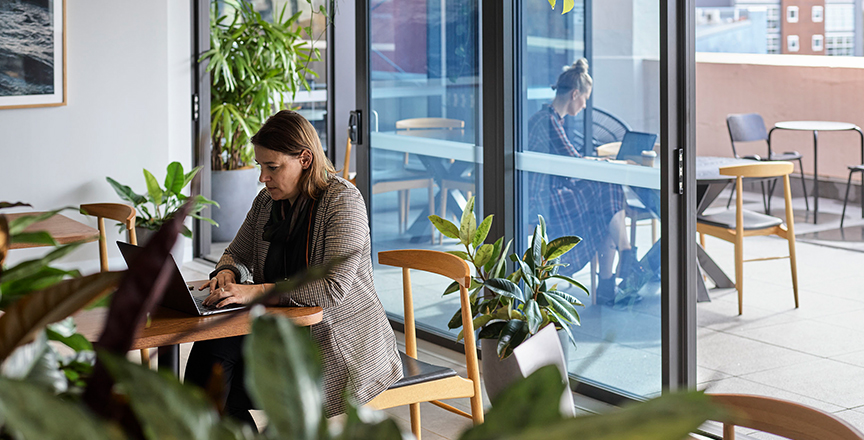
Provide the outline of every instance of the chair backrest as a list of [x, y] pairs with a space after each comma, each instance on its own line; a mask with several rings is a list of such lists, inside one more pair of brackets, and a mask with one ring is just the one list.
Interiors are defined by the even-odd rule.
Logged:
[[756, 162], [749, 164], [738, 165], [723, 167], [718, 170], [721, 175], [733, 176], [746, 178], [751, 177], [779, 177], [789, 175], [793, 170], [794, 165], [791, 162], [779, 161], [773, 162]]
[[724, 440], [734, 440], [734, 426], [741, 426], [781, 436], [794, 440], [864, 440], [864, 434], [845, 421], [829, 413], [796, 403], [763, 396], [731, 394], [710, 394], [712, 401], [728, 409], [730, 413], [730, 419], [724, 422]]
[[455, 281], [459, 284], [460, 298], [465, 346], [466, 362], [471, 380], [476, 380], [472, 375], [472, 368], [477, 368], [477, 354], [471, 307], [467, 289], [471, 282], [471, 274], [468, 264], [460, 258], [444, 252], [428, 250], [410, 249], [402, 250], [383, 251], [378, 253], [378, 262], [383, 265], [393, 266], [402, 268], [403, 278], [403, 293], [405, 328], [406, 354], [412, 357], [417, 358], [416, 343], [416, 335], [409, 269], [419, 270], [439, 274]]
[[749, 113], [747, 114], [733, 114], [727, 115], [726, 121], [728, 130], [730, 137], [734, 157], [739, 158], [736, 147], [736, 142], [741, 142], [768, 141], [768, 134], [762, 117], [757, 113]]
[[592, 119], [593, 141], [595, 146], [611, 142], [623, 141], [624, 136], [628, 131], [632, 131], [631, 127], [621, 119], [602, 109], [594, 107], [592, 113]]
[[79, 209], [81, 214], [93, 216], [97, 216], [99, 234], [100, 272], [108, 272], [107, 241], [104, 219], [108, 219], [115, 220], [122, 223], [127, 231], [127, 242], [137, 246], [137, 235], [135, 230], [136, 214], [136, 210], [132, 207], [124, 204], [114, 203], [101, 203], [97, 204], [82, 204]]

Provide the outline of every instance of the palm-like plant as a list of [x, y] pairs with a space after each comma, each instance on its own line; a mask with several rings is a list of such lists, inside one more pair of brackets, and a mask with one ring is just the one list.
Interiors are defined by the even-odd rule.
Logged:
[[[287, 18], [285, 6], [275, 15], [272, 23], [266, 21], [248, 2], [240, 0], [213, 1], [211, 9], [211, 48], [201, 56], [200, 61], [209, 60], [207, 69], [211, 74], [211, 133], [212, 145], [211, 166], [213, 170], [234, 170], [251, 164], [253, 152], [249, 140], [269, 115], [285, 106], [284, 96], [289, 92], [293, 98], [299, 87], [310, 88], [305, 75], [318, 75], [308, 68], [310, 62], [320, 60], [320, 51], [302, 39], [303, 33], [312, 36], [311, 28], [298, 25], [300, 11]], [[220, 15], [219, 5], [227, 6], [230, 10]], [[324, 13], [323, 8], [314, 13]]]

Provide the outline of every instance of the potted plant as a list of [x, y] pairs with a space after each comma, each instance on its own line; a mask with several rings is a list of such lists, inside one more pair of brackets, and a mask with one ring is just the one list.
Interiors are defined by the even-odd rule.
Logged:
[[318, 76], [308, 68], [310, 62], [320, 60], [320, 52], [303, 42], [303, 32], [311, 36], [311, 28], [304, 28], [297, 23], [300, 13], [285, 17], [285, 7], [274, 16], [272, 23], [265, 21], [249, 2], [233, 0], [217, 1], [211, 2], [211, 49], [204, 53], [198, 61], [208, 61], [207, 69], [211, 74], [211, 188], [211, 196], [224, 202], [221, 207], [213, 210], [213, 217], [220, 226], [212, 230], [213, 242], [231, 241], [245, 218], [246, 213], [258, 191], [257, 170], [254, 166], [254, 152], [249, 140], [271, 114], [285, 107], [285, 94], [290, 93], [292, 97], [301, 85], [309, 91], [306, 74]]
[[[150, 236], [166, 222], [172, 218], [175, 213], [190, 197], [181, 193], [200, 170], [200, 166], [185, 174], [181, 163], [175, 161], [168, 165], [163, 189], [155, 176], [145, 168], [143, 172], [147, 188], [146, 195], [138, 194], [128, 186], [119, 183], [110, 177], [105, 177], [108, 182], [122, 199], [131, 203], [137, 212], [136, 223], [136, 233], [140, 245], [146, 243]], [[192, 198], [194, 203], [190, 212], [190, 216], [207, 222], [218, 227], [217, 221], [198, 214], [208, 205], [220, 206], [218, 203], [201, 195], [197, 195]], [[178, 262], [183, 262], [183, 244], [180, 240], [172, 253]], [[185, 237], [192, 239], [192, 232], [184, 225], [180, 233]], [[124, 227], [120, 223], [121, 233]]]
[[[524, 343], [530, 343], [531, 337], [548, 325], [553, 325], [576, 346], [569, 325], [581, 322], [576, 307], [584, 305], [575, 296], [557, 289], [560, 281], [589, 292], [582, 284], [570, 277], [558, 273], [562, 265], [558, 259], [578, 244], [581, 239], [575, 236], [566, 236], [548, 240], [543, 216], [539, 216], [539, 224], [535, 227], [530, 244], [521, 257], [515, 254], [507, 255], [513, 240], [504, 245], [501, 237], [493, 244], [484, 244], [492, 222], [492, 215], [487, 216], [478, 226], [473, 212], [474, 202], [473, 196], [464, 208], [460, 227], [435, 215], [429, 216], [430, 221], [444, 235], [458, 240], [465, 250], [448, 251], [469, 263], [475, 269], [470, 296], [474, 328], [479, 330], [478, 336], [483, 354], [482, 363], [487, 391], [492, 397], [505, 386], [521, 376], [518, 366], [508, 359], [515, 348]], [[448, 325], [451, 330], [462, 326], [460, 307]], [[445, 295], [458, 291], [458, 285], [453, 283], [444, 291]], [[508, 272], [507, 258], [516, 264], [516, 271]], [[493, 383], [490, 378], [500, 379]], [[524, 283], [524, 289], [518, 285]]]

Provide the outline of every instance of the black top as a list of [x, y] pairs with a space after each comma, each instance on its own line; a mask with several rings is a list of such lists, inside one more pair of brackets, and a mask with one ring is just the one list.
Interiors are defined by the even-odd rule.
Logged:
[[265, 282], [277, 282], [285, 280], [308, 267], [308, 260], [310, 241], [310, 224], [314, 221], [315, 201], [304, 196], [300, 196], [293, 205], [288, 201], [273, 201], [270, 217], [264, 228], [262, 239], [270, 243], [263, 270]]

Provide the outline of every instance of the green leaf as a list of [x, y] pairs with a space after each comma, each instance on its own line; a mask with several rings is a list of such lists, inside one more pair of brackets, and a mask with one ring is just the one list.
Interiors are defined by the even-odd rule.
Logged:
[[[481, 328], [495, 317], [492, 315], [487, 314], [485, 315], [481, 315], [476, 318], [472, 321], [475, 331]], [[464, 335], [464, 329], [458, 333], [457, 338], [457, 342], [463, 339]]]
[[543, 318], [541, 314], [540, 309], [537, 303], [534, 299], [528, 299], [525, 305], [525, 316], [526, 316], [529, 328], [528, 330], [531, 335], [536, 334], [542, 324]]
[[189, 172], [184, 175], [183, 179], [183, 183], [181, 187], [181, 189], [186, 187], [193, 179], [202, 168], [202, 166], [197, 166]]
[[485, 287], [496, 294], [506, 297], [514, 298], [524, 302], [525, 300], [524, 294], [518, 285], [506, 279], [498, 278], [494, 278], [488, 280], [484, 283]]
[[322, 397], [321, 368], [319, 357], [308, 335], [297, 330], [287, 318], [264, 315], [253, 320], [251, 335], [245, 340], [244, 357], [246, 364], [246, 383], [253, 401], [269, 415], [268, 430], [272, 430], [273, 438], [287, 438], [299, 440], [313, 440], [318, 438], [318, 433], [326, 422]]
[[15, 207], [32, 207], [32, 205], [27, 203], [21, 202], [7, 202], [4, 201], [0, 202], [0, 209], [10, 208]]
[[442, 295], [443, 296], [454, 293], [459, 291], [459, 286], [460, 286], [458, 282], [454, 281], [446, 288]]
[[542, 243], [543, 239], [540, 230], [539, 226], [534, 229], [532, 240], [531, 255], [531, 265], [532, 269], [542, 264], [543, 257], [542, 248]]
[[69, 317], [61, 321], [51, 324], [46, 327], [46, 334], [49, 340], [57, 341], [76, 351], [93, 351], [93, 345], [84, 336], [76, 332], [77, 329], [73, 318]]
[[491, 323], [490, 323], [481, 328], [478, 334], [478, 339], [498, 339], [502, 330], [506, 326], [506, 321], [496, 321]]
[[475, 265], [479, 267], [483, 267], [487, 262], [491, 260], [493, 256], [494, 246], [489, 244], [484, 244], [477, 249], [474, 261]]
[[[570, 303], [552, 294], [547, 292], [543, 294], [548, 303], [550, 308], [556, 312], [556, 314], [563, 318], [566, 323], [571, 323], [580, 324], [581, 321], [575, 307]], [[563, 321], [561, 324], [566, 325]]]
[[477, 228], [476, 232], [473, 236], [472, 244], [475, 249], [482, 244], [485, 240], [491, 227], [493, 215], [488, 215], [481, 223]]
[[551, 278], [555, 278], [564, 280], [573, 285], [590, 294], [589, 291], [583, 284], [576, 280], [572, 278], [565, 275], [560, 274], [556, 274], [551, 276]]
[[518, 346], [528, 335], [528, 326], [525, 321], [518, 319], [512, 319], [506, 323], [506, 324], [502, 330], [497, 347], [497, 353], [500, 359], [507, 357], [512, 353], [512, 349]]
[[495, 266], [499, 258], [501, 251], [501, 247], [503, 244], [503, 237], [501, 237], [493, 244], [492, 257], [486, 263], [483, 267], [484, 272], [492, 277], [496, 277], [495, 274], [489, 274]]
[[476, 231], [476, 218], [473, 211], [474, 205], [474, 197], [471, 197], [466, 204], [465, 208], [463, 209], [459, 231], [459, 239], [463, 245], [468, 245], [472, 240]]
[[538, 214], [538, 225], [540, 229], [541, 236], [542, 236], [544, 240], [548, 240], [546, 224], [545, 220], [543, 216]]
[[72, 243], [58, 247], [43, 257], [38, 259], [26, 261], [4, 271], [2, 279], [3, 284], [20, 280], [37, 273], [50, 263], [69, 254], [78, 247], [81, 243]]
[[156, 179], [154, 175], [144, 168], [143, 172], [146, 181], [148, 192], [149, 197], [152, 202], [158, 206], [162, 204], [163, 200], [163, 192]]
[[117, 390], [122, 394], [127, 395], [131, 407], [148, 438], [166, 438], [206, 440], [210, 438], [218, 420], [218, 414], [201, 389], [182, 384], [172, 377], [158, 373], [144, 366], [132, 363], [106, 351], [99, 351], [98, 356], [100, 361], [115, 380]]
[[[557, 426], [564, 420], [559, 409], [561, 394], [567, 388], [556, 365], [548, 365], [540, 368], [526, 378], [516, 382], [498, 394], [492, 402], [492, 407], [485, 417], [484, 423], [472, 427], [461, 436], [460, 440], [493, 440], [503, 438], [519, 438], [519, 434], [530, 428], [543, 428], [549, 426]], [[568, 435], [557, 437], [535, 437], [553, 439], [581, 439], [591, 433], [584, 431], [571, 431]]]
[[550, 242], [544, 255], [545, 259], [550, 260], [556, 259], [567, 253], [581, 241], [581, 238], [576, 236], [565, 236], [554, 239]]
[[568, 302], [574, 305], [583, 306], [584, 304], [578, 298], [563, 291], [557, 290], [552, 290], [544, 293], [554, 295], [559, 297], [563, 300]]
[[146, 198], [142, 195], [135, 193], [129, 186], [123, 185], [117, 182], [110, 177], [106, 177], [106, 179], [121, 199], [128, 201], [132, 203], [137, 206], [141, 204], [146, 203]]
[[178, 162], [174, 161], [168, 165], [164, 184], [165, 188], [165, 191], [169, 196], [172, 195], [176, 196], [180, 194], [184, 186], [184, 171], [182, 165]]
[[451, 222], [440, 217], [436, 215], [430, 215], [428, 218], [438, 231], [442, 233], [444, 236], [455, 239], [459, 239], [459, 229]]
[[39, 231], [37, 232], [22, 232], [11, 236], [11, 243], [23, 243], [47, 246], [58, 246], [51, 234], [45, 231]]
[[122, 438], [116, 428], [96, 418], [77, 404], [61, 399], [46, 391], [30, 383], [0, 378], [0, 418], [6, 423], [6, 428], [19, 434], [21, 438], [33, 439], [108, 440]]
[[521, 260], [517, 259], [517, 263], [518, 263], [520, 267], [522, 272], [522, 276], [525, 280], [526, 283], [533, 291], [539, 282], [532, 269], [527, 263]]
[[458, 257], [466, 261], [470, 261], [470, 257], [466, 252], [462, 251], [446, 251], [446, 253], [457, 256]]
[[512, 244], [512, 239], [508, 241], [508, 242], [504, 249], [500, 252], [498, 260], [492, 270], [490, 274], [492, 277], [499, 278], [503, 278], [506, 270], [506, 263], [507, 255]]
[[44, 332], [40, 332], [35, 340], [19, 347], [6, 359], [3, 370], [3, 375], [10, 378], [26, 380], [54, 393], [62, 393], [67, 391], [68, 386], [65, 374], [61, 371], [58, 353], [48, 343]]
[[12, 282], [0, 282], [0, 292], [2, 292], [2, 298], [0, 298], [0, 309], [5, 309], [19, 297], [34, 291], [44, 289], [56, 284], [67, 277], [79, 277], [80, 273], [76, 270], [67, 271], [49, 266], [44, 266], [34, 273]]

